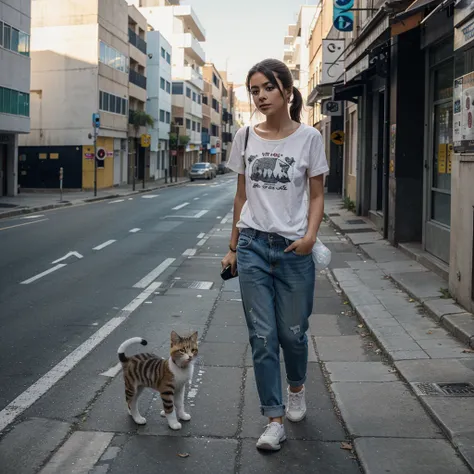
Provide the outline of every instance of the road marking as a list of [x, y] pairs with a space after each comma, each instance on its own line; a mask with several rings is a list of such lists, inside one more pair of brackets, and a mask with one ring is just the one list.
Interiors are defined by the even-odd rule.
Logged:
[[220, 219], [223, 217], [221, 216], [217, 216], [216, 219]]
[[200, 199], [201, 198], [196, 197], [195, 199], [194, 197], [194, 201], [196, 201]]
[[82, 259], [83, 257], [84, 256], [75, 251], [70, 251], [69, 253], [62, 257], [52, 262], [53, 265], [58, 263], [69, 258], [69, 257], [74, 256], [78, 258], [78, 259]]
[[120, 203], [118, 202], [123, 202], [126, 200], [124, 199], [116, 199], [118, 200], [110, 201], [109, 204]]
[[31, 216], [26, 216], [21, 219], [33, 219], [37, 218], [44, 217], [44, 215], [29, 215]]
[[121, 310], [120, 315], [112, 318], [85, 341], [43, 376], [4, 408], [0, 413], [0, 432], [32, 405], [69, 372], [86, 356], [132, 314], [162, 283], [155, 281], [126, 306]]
[[197, 214], [193, 215], [168, 215], [163, 217], [163, 219], [170, 218], [174, 219], [179, 218], [184, 218], [189, 219], [187, 218], [193, 219], [202, 217], [204, 215], [210, 211], [207, 210], [201, 210], [203, 211], [199, 211]]
[[134, 228], [129, 231], [131, 233], [136, 233], [140, 231], [142, 229], [138, 228]]
[[176, 259], [174, 258], [168, 258], [159, 265], [144, 277], [140, 281], [134, 285], [134, 288], [145, 288], [152, 282], [172, 264]]
[[188, 249], [181, 255], [186, 256], [192, 256], [196, 254], [196, 249]]
[[100, 374], [100, 375], [113, 378], [119, 373], [122, 368], [122, 364], [120, 362], [110, 368], [106, 371]]
[[198, 234], [197, 238], [200, 239], [201, 239], [207, 234], [203, 233], [199, 233], [201, 234]]
[[203, 196], [207, 196], [208, 194], [209, 193], [204, 193]]
[[143, 195], [142, 198], [145, 199], [150, 199], [158, 197], [160, 195]]
[[206, 243], [207, 239], [208, 238], [203, 238], [205, 239], [201, 239], [197, 244], [198, 246], [202, 246]]
[[196, 215], [192, 216], [195, 218], [199, 218], [203, 216], [210, 211], [206, 210], [201, 210], [203, 211], [199, 211]]
[[221, 224], [226, 224], [228, 220], [228, 219], [229, 218], [225, 217], [221, 220]]
[[93, 248], [93, 250], [101, 250], [117, 241], [115, 240], [109, 240]]
[[171, 209], [174, 210], [178, 210], [183, 208], [189, 205], [189, 202], [186, 202], [173, 208]]
[[41, 219], [36, 221], [26, 222], [27, 223], [18, 224], [6, 227], [0, 228], [0, 232], [1, 231], [14, 228], [17, 227], [29, 225], [34, 224], [48, 220], [50, 219], [46, 218], [45, 219]]
[[66, 264], [59, 264], [31, 278], [21, 282], [20, 284], [29, 284], [45, 276], [66, 266]]

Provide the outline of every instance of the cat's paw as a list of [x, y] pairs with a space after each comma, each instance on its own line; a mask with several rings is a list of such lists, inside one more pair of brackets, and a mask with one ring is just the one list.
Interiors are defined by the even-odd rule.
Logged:
[[177, 422], [170, 422], [169, 420], [168, 424], [171, 429], [176, 430], [180, 430], [182, 427], [181, 423]]
[[187, 413], [183, 412], [178, 414], [179, 419], [180, 419], [184, 421], [189, 421], [191, 419], [191, 415]]
[[143, 416], [139, 416], [137, 417], [133, 417], [134, 422], [139, 425], [145, 425], [147, 421], [146, 418], [142, 417]]

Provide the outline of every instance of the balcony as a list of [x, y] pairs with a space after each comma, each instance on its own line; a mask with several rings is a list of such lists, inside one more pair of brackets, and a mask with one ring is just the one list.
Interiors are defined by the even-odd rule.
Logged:
[[191, 31], [194, 35], [199, 41], [205, 41], [206, 34], [204, 29], [195, 13], [192, 8], [188, 5], [182, 5], [174, 8], [173, 13], [175, 17], [180, 18], [183, 22], [186, 29]]
[[201, 74], [190, 66], [180, 66], [176, 67], [173, 67], [173, 74], [174, 80], [182, 80], [187, 81], [194, 85], [194, 86], [200, 90], [203, 90], [204, 86], [203, 78]]
[[202, 47], [196, 38], [190, 33], [185, 33], [180, 36], [177, 42], [176, 46], [184, 49], [185, 54], [194, 60], [198, 65], [203, 66], [205, 63], [205, 53]]
[[133, 70], [129, 70], [129, 81], [139, 87], [146, 90], [147, 84], [147, 78], [143, 75]]
[[138, 49], [143, 53], [146, 54], [147, 52], [147, 43], [141, 38], [131, 29], [129, 28], [128, 33], [129, 31], [129, 43], [136, 47]]

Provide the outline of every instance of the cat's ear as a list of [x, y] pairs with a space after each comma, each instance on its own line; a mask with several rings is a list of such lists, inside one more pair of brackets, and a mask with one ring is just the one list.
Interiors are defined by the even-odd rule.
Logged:
[[173, 329], [171, 332], [171, 344], [174, 345], [179, 343], [181, 338], [180, 337]]
[[198, 333], [197, 331], [193, 333], [190, 337], [191, 341], [197, 344], [198, 340]]

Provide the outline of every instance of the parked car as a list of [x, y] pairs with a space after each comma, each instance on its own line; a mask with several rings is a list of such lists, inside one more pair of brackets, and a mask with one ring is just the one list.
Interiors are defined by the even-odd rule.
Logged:
[[210, 163], [203, 162], [199, 162], [193, 164], [189, 173], [190, 180], [193, 181], [196, 179], [206, 179], [211, 180], [214, 176], [214, 171]]
[[226, 161], [223, 161], [218, 164], [217, 169], [218, 174], [224, 174], [228, 172], [229, 171], [226, 164]]
[[217, 177], [218, 172], [218, 168], [217, 167], [214, 163], [210, 163], [211, 166], [213, 171], [213, 176], [214, 178]]

